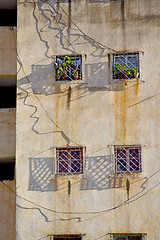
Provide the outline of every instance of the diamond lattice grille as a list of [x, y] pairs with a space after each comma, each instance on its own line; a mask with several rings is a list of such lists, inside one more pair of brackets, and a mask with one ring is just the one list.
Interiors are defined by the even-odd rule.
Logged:
[[58, 149], [57, 150], [57, 173], [60, 174], [78, 174], [83, 173], [83, 148], [60, 148]]
[[113, 73], [113, 79], [129, 79], [138, 78], [140, 77], [139, 64], [139, 53], [126, 53], [122, 54], [114, 54], [113, 57], [113, 70], [112, 75]]
[[59, 56], [56, 58], [56, 62], [54, 66], [55, 68], [55, 80], [58, 81], [70, 81], [81, 80], [82, 78], [82, 57], [79, 55], [75, 56]]
[[127, 147], [123, 146], [119, 147], [115, 146], [114, 150], [115, 160], [115, 172], [131, 172], [129, 173], [137, 172], [141, 172], [141, 148], [138, 146], [130, 146], [132, 147], [126, 146]]

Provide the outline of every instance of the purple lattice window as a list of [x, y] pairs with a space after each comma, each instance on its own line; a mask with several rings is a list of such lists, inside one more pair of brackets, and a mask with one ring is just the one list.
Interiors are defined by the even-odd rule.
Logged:
[[60, 174], [79, 174], [83, 173], [83, 148], [81, 147], [79, 148], [58, 148], [56, 149], [57, 167], [57, 173]]
[[132, 173], [136, 172], [140, 172], [142, 171], [141, 160], [141, 147], [139, 146], [116, 146], [114, 147], [115, 165], [115, 172], [118, 173], [123, 173], [128, 172]]

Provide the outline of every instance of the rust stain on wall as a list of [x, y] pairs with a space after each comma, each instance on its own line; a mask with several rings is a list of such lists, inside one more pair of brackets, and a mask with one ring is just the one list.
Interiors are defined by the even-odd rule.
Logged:
[[115, 110], [114, 108], [115, 114], [115, 137], [117, 142], [119, 142], [119, 141], [123, 144], [125, 144], [126, 138], [126, 104], [127, 100], [126, 91], [126, 86], [124, 82], [123, 84], [123, 91], [116, 91], [114, 92], [114, 96]]
[[55, 111], [56, 119], [56, 127], [55, 125], [56, 129], [56, 145], [57, 145], [59, 133], [59, 126], [58, 128], [59, 124], [58, 122], [59, 112], [59, 94], [57, 94], [56, 103], [56, 113]]
[[123, 90], [121, 91], [115, 91], [114, 94], [114, 102], [115, 122], [115, 141], [118, 143], [123, 144], [127, 144], [126, 139], [127, 137], [127, 133], [134, 135], [135, 141], [137, 137], [138, 113], [138, 105], [136, 104], [138, 101], [139, 84], [139, 80], [137, 78], [135, 83], [123, 83]]

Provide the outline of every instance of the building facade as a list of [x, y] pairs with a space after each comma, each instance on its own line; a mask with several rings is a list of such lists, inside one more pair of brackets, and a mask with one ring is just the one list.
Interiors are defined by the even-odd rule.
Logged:
[[16, 214], [16, 197], [15, 193], [16, 189], [15, 176], [14, 171], [15, 171], [16, 137], [16, 72], [17, 74], [16, 59], [16, 5], [17, 7], [16, 1], [5, 1], [1, 0], [0, 3], [0, 69], [0, 231], [1, 239], [8, 239], [15, 240], [16, 236], [15, 224]]
[[159, 133], [160, 128], [159, 97], [159, 90], [160, 16], [160, 0], [22, 0], [18, 0], [18, 12], [17, 51], [18, 63], [17, 67], [18, 77], [17, 83], [16, 154], [16, 224], [17, 240], [24, 239], [36, 240], [45, 239], [117, 240], [160, 240], [160, 208], [159, 197], [160, 191], [159, 178], [160, 174], [159, 167], [160, 144]]

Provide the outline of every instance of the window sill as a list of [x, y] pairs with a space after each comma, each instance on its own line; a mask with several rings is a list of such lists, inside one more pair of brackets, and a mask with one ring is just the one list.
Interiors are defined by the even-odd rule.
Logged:
[[139, 178], [147, 178], [144, 174], [143, 172], [137, 172], [131, 173], [128, 172], [124, 173], [114, 173], [108, 177], [109, 179], [114, 178], [120, 178], [122, 177], [127, 178], [136, 178], [134, 177]]
[[57, 179], [82, 179], [87, 178], [87, 174], [85, 173], [81, 173], [79, 174], [72, 174], [74, 175], [70, 174], [55, 174], [53, 178], [55, 179], [59, 178]]
[[67, 80], [63, 81], [64, 80], [60, 81], [54, 81], [52, 84], [53, 86], [58, 85], [64, 85], [77, 84], [82, 84], [87, 83], [83, 80], [79, 80], [67, 81], [69, 80], [65, 81]]

